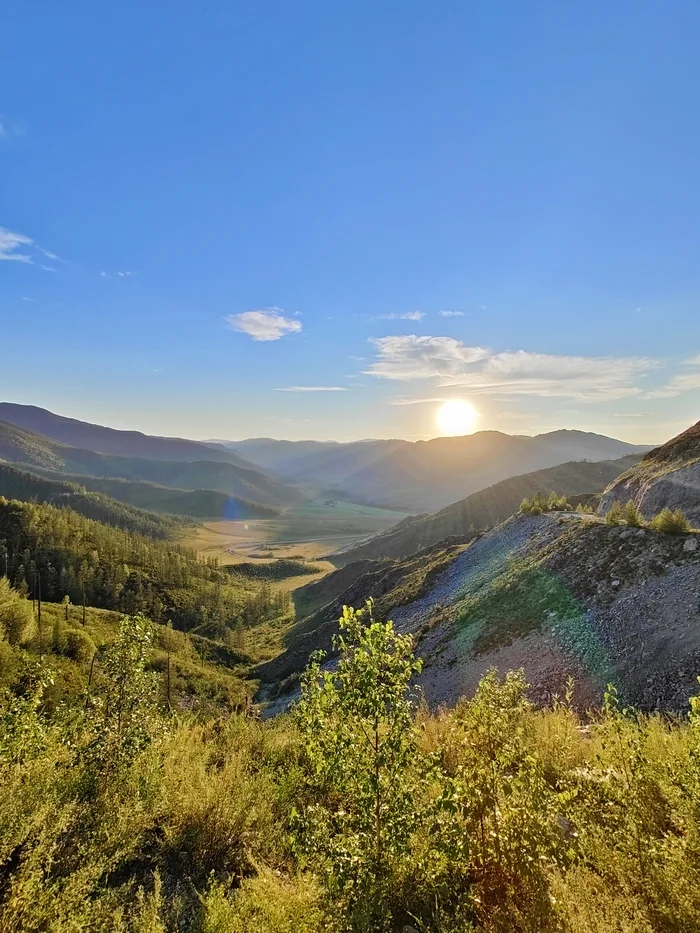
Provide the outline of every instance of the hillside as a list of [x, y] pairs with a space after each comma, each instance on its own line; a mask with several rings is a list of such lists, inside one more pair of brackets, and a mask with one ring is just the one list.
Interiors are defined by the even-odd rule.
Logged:
[[345, 493], [361, 501], [404, 508], [414, 511], [433, 511], [508, 477], [547, 468], [573, 460], [608, 460], [642, 452], [647, 449], [599, 435], [576, 431], [558, 431], [533, 437], [507, 435], [492, 430], [461, 437], [446, 437], [404, 445], [343, 479], [340, 485]]
[[286, 479], [328, 490], [340, 487], [352, 475], [390, 454], [410, 446], [410, 442], [402, 440], [366, 440], [348, 443], [305, 441], [292, 442], [263, 438], [229, 443], [230, 447], [265, 470], [271, 471]]
[[116, 456], [72, 447], [0, 421], [0, 460], [30, 467], [34, 466], [60, 473], [79, 474], [105, 478], [117, 478], [150, 482], [178, 489], [212, 490], [267, 506], [282, 507], [303, 501], [303, 495], [298, 491], [255, 470], [243, 468], [227, 462], [150, 460], [141, 458]]
[[602, 495], [599, 512], [603, 515], [614, 501], [625, 503], [632, 499], [645, 517], [651, 517], [666, 505], [672, 509], [681, 508], [692, 521], [700, 522], [700, 421], [665, 444], [650, 451], [634, 466], [617, 479]]
[[34, 467], [33, 472], [48, 479], [75, 483], [90, 491], [101, 493], [142, 510], [198, 519], [239, 519], [272, 518], [280, 514], [282, 507], [263, 506], [259, 503], [207, 489], [188, 490], [175, 488], [144, 481], [102, 478], [78, 474], [62, 474]]
[[88, 491], [84, 485], [44, 477], [0, 463], [0, 496], [10, 499], [29, 500], [51, 504], [58, 507], [68, 507], [84, 516], [121, 529], [156, 538], [168, 538], [182, 531], [183, 523], [119, 501], [101, 493]]
[[[360, 594], [375, 595], [380, 613], [388, 611], [398, 631], [412, 633], [418, 640], [418, 652], [425, 663], [420, 683], [431, 706], [454, 703], [464, 694], [470, 695], [486, 671], [493, 666], [502, 672], [523, 667], [535, 700], [547, 703], [554, 693], [561, 693], [568, 675], [576, 679], [576, 702], [581, 706], [598, 705], [606, 683], [613, 680], [625, 701], [646, 709], [684, 710], [700, 666], [700, 607], [695, 596], [700, 588], [700, 535], [664, 535], [650, 530], [608, 526], [591, 517], [522, 516], [518, 515], [465, 545], [439, 545], [403, 561], [386, 560], [345, 567], [342, 587], [334, 588], [332, 577], [306, 588], [305, 598], [314, 611], [289, 632], [286, 652], [258, 669], [264, 685], [261, 696], [272, 696], [284, 677], [291, 683], [313, 649], [329, 649], [332, 630], [327, 621], [344, 604], [357, 604]], [[316, 586], [330, 597], [327, 605], [318, 609], [309, 601]]]
[[158, 437], [135, 431], [118, 430], [61, 416], [39, 407], [4, 402], [0, 402], [0, 420], [37, 434], [43, 435], [64, 445], [119, 456], [163, 460], [189, 461], [204, 460], [230, 463], [251, 470], [254, 466], [232, 451], [218, 445], [210, 445], [180, 438]]
[[374, 559], [383, 557], [402, 558], [435, 544], [452, 535], [467, 535], [471, 530], [485, 529], [501, 522], [517, 511], [523, 498], [530, 498], [539, 491], [546, 495], [553, 491], [571, 497], [599, 493], [615, 478], [639, 460], [639, 455], [630, 455], [618, 460], [593, 462], [574, 461], [507, 479], [471, 495], [431, 515], [411, 516], [362, 544], [333, 556], [334, 564], [341, 565], [364, 559]]

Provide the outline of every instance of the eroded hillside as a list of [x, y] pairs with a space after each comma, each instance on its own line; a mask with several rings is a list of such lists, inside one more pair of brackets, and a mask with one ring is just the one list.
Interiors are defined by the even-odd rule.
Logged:
[[[700, 667], [700, 535], [665, 535], [648, 529], [609, 526], [592, 517], [548, 514], [539, 516], [517, 515], [469, 543], [436, 546], [407, 561], [378, 561], [372, 569], [363, 561], [352, 580], [352, 564], [343, 570], [346, 589], [334, 594], [331, 577], [307, 588], [306, 600], [315, 587], [325, 586], [330, 601], [291, 631], [286, 652], [259, 671], [266, 683], [293, 680], [313, 648], [329, 646], [335, 616], [344, 603], [357, 605], [368, 596], [378, 597], [377, 614], [389, 612], [399, 631], [414, 633], [424, 665], [420, 681], [430, 705], [452, 704], [473, 691], [486, 670], [494, 666], [501, 671], [523, 667], [534, 698], [542, 703], [563, 692], [568, 675], [575, 679], [575, 697], [580, 706], [598, 704], [607, 682], [615, 682], [625, 700], [643, 708], [683, 709]], [[406, 597], [400, 603], [393, 599], [400, 579]]]

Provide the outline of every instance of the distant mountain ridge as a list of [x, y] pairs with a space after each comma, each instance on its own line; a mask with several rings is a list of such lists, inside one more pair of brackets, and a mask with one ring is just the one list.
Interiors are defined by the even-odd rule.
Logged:
[[185, 439], [147, 435], [136, 431], [120, 430], [61, 416], [39, 407], [5, 402], [0, 402], [0, 420], [72, 447], [120, 456], [160, 460], [192, 461], [205, 460], [230, 463], [248, 469], [255, 469], [255, 465], [244, 459], [233, 451], [220, 445], [208, 444]]
[[25, 467], [35, 467], [54, 472], [92, 476], [106, 479], [117, 478], [134, 481], [144, 481], [181, 490], [211, 490], [268, 507], [283, 507], [303, 501], [303, 496], [298, 490], [277, 481], [254, 469], [247, 469], [226, 461], [176, 461], [118, 456], [72, 447], [49, 438], [0, 421], [0, 459]]
[[627, 455], [644, 453], [649, 447], [631, 444], [601, 435], [579, 431], [559, 430], [534, 436], [510, 435], [495, 431], [483, 431], [470, 435], [413, 442], [399, 439], [359, 441], [346, 444], [279, 441], [260, 439], [232, 443], [232, 447], [264, 469], [272, 470], [282, 478], [333, 492], [359, 502], [398, 508], [415, 512], [431, 512], [508, 477], [551, 467], [565, 462], [614, 460]]

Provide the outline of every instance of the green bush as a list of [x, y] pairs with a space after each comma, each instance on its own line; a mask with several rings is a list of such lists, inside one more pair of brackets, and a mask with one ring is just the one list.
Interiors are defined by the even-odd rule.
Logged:
[[625, 513], [623, 507], [619, 502], [615, 501], [609, 509], [605, 517], [605, 521], [607, 525], [617, 526], [623, 523], [625, 517]]
[[65, 655], [73, 660], [80, 662], [90, 661], [95, 654], [96, 648], [94, 641], [88, 633], [82, 630], [70, 628], [66, 630], [64, 638], [65, 642], [64, 651]]
[[11, 587], [6, 577], [0, 577], [0, 636], [12, 645], [20, 645], [29, 639], [34, 628], [34, 619], [31, 604], [15, 590]]
[[529, 513], [531, 510], [531, 502], [527, 498], [523, 498], [520, 507], [520, 513]]
[[650, 527], [659, 532], [666, 534], [681, 534], [689, 532], [691, 528], [690, 524], [681, 509], [672, 510], [667, 507], [653, 517], [650, 523]]
[[624, 507], [624, 518], [628, 526], [635, 527], [642, 527], [644, 524], [644, 520], [642, 515], [633, 500], [629, 500]]

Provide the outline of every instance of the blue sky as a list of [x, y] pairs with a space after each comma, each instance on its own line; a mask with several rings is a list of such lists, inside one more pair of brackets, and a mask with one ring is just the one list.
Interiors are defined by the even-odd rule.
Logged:
[[696, 2], [443, 2], [254, 2], [65, 4], [27, 1], [1, 13], [0, 112], [0, 304], [4, 347], [0, 392], [4, 399], [36, 404], [76, 417], [153, 432], [202, 437], [429, 437], [441, 399], [464, 398], [478, 408], [481, 428], [528, 434], [565, 426], [594, 430], [641, 442], [661, 441], [700, 417], [700, 58], [697, 54], [700, 8]]

